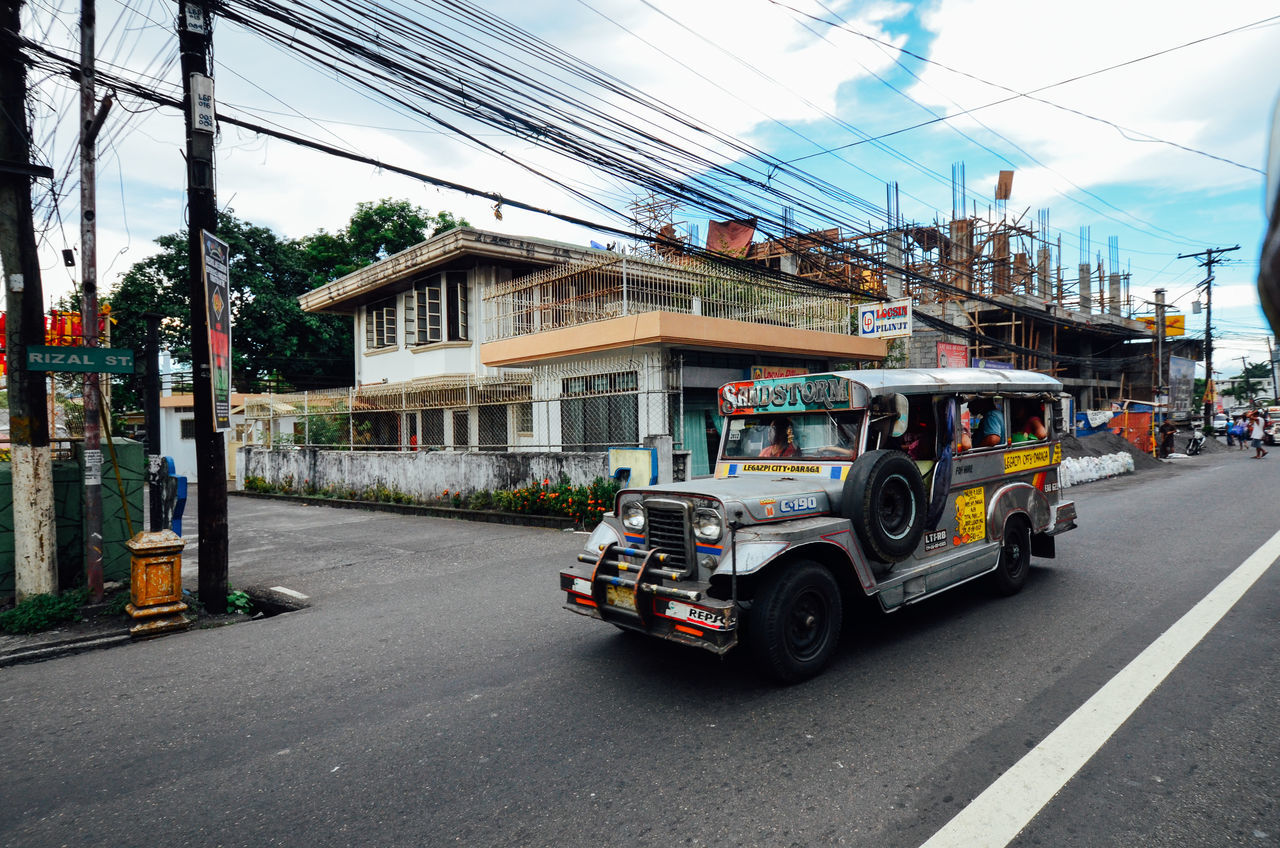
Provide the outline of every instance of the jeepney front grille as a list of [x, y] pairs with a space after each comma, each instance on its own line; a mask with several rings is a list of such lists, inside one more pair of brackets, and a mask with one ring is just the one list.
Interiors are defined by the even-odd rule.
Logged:
[[648, 543], [651, 548], [661, 548], [671, 556], [668, 562], [669, 567], [687, 571], [690, 563], [689, 540], [690, 536], [688, 507], [682, 503], [667, 501], [647, 501], [646, 506], [648, 521]]

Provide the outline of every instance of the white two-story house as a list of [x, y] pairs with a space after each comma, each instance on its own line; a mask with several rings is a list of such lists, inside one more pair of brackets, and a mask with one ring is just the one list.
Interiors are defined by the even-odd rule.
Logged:
[[545, 240], [463, 228], [451, 230], [301, 296], [303, 310], [347, 314], [354, 325], [356, 385], [349, 390], [311, 393], [286, 399], [296, 418], [293, 441], [406, 451], [601, 451], [608, 447], [665, 444], [676, 451], [690, 476], [708, 473], [719, 424], [714, 391], [725, 382], [755, 376], [827, 370], [839, 364], [884, 359], [885, 342], [851, 335], [852, 293], [804, 291], [770, 272], [698, 260], [632, 256]]

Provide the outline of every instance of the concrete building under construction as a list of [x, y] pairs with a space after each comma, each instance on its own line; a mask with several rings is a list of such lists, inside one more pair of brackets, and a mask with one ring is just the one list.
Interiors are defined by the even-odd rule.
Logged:
[[[1135, 316], [1153, 314], [1153, 304], [1130, 295], [1130, 274], [1120, 268], [1118, 240], [1109, 238], [1106, 262], [1101, 251], [1093, 256], [1088, 228], [1080, 230], [1078, 263], [1066, 267], [1061, 235], [1051, 238], [1047, 211], [1041, 211], [1034, 222], [1006, 210], [1013, 174], [1001, 171], [994, 204], [985, 216], [963, 212], [963, 189], [952, 219], [925, 225], [904, 223], [896, 213], [895, 187], [890, 187], [887, 227], [856, 232], [833, 229], [751, 243], [744, 258], [825, 286], [854, 289], [876, 299], [908, 297], [913, 301], [915, 328], [900, 364], [932, 368], [961, 352], [970, 364], [1036, 370], [1059, 378], [1081, 408], [1097, 408], [1122, 398], [1151, 400], [1154, 394], [1152, 328]], [[1200, 359], [1200, 341], [1166, 342], [1163, 353]]]

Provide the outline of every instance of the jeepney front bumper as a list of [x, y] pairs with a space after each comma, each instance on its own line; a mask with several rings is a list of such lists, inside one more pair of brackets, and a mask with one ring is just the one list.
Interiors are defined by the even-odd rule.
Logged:
[[594, 559], [587, 553], [579, 555], [580, 563], [560, 571], [560, 588], [567, 594], [564, 609], [656, 637], [723, 655], [738, 643], [738, 609], [734, 602], [707, 597], [708, 584], [687, 579], [681, 572], [663, 567], [663, 555], [660, 551], [609, 545]]

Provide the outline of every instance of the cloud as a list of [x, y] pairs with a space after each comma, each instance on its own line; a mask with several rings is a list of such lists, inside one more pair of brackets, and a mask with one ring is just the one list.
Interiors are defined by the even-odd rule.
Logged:
[[[927, 55], [934, 61], [1022, 92], [1208, 36], [1276, 13], [1275, 4], [1261, 0], [1214, 7], [1188, 1], [1119, 3], [1091, 0], [1070, 4], [1038, 4], [1033, 8], [1006, 0], [941, 0], [921, 21], [933, 35]], [[1140, 132], [1199, 148], [1253, 167], [1261, 167], [1265, 119], [1280, 82], [1280, 51], [1274, 50], [1275, 26], [1220, 37], [1046, 91], [1036, 96]], [[1042, 104], [1023, 99], [976, 113], [976, 118], [1029, 150], [1051, 168], [1089, 186], [1139, 182], [1187, 193], [1210, 187], [1258, 185], [1259, 175], [1157, 143], [1128, 140], [1115, 128]], [[932, 65], [920, 71], [921, 81], [910, 90], [914, 97], [952, 113], [1000, 99], [1008, 93]], [[993, 139], [993, 145], [1007, 151], [1010, 145]]]

